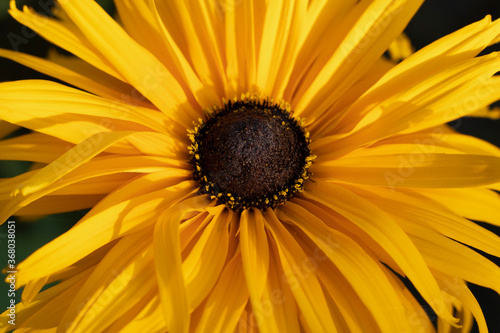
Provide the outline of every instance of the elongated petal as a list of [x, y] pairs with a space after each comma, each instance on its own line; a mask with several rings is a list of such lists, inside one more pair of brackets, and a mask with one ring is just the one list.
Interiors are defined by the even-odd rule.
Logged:
[[[37, 220], [40, 216], [88, 209], [94, 207], [97, 203], [103, 199], [104, 195], [77, 195], [71, 196], [61, 195], [52, 195], [41, 198], [33, 203], [16, 211], [14, 215], [19, 216], [36, 217]], [[0, 202], [1, 206], [5, 202]]]
[[231, 213], [224, 211], [225, 207], [221, 205], [220, 210], [207, 225], [202, 234], [182, 264], [182, 268], [186, 285], [186, 289], [189, 306], [191, 312], [198, 307], [210, 292], [215, 284], [220, 275], [225, 263], [228, 249], [228, 238], [227, 227]]
[[[100, 51], [126, 79], [132, 85], [163, 112], [173, 117], [179, 117], [184, 126], [189, 126], [193, 118], [188, 118], [188, 112], [172, 112], [174, 108], [184, 107], [186, 111], [191, 109], [187, 102], [186, 96], [181, 87], [164, 66], [149, 52], [134, 41], [98, 4], [93, 1], [84, 0], [82, 1], [64, 1], [60, 3], [62, 7], [74, 23], [91, 43], [100, 50]], [[137, 68], [143, 69], [138, 72]]]
[[[485, 56], [465, 61], [436, 74], [425, 78], [411, 87], [396, 94], [392, 94], [385, 99], [381, 99], [376, 105], [370, 105], [369, 110], [361, 120], [355, 121], [356, 127], [350, 131], [350, 134], [338, 142], [340, 149], [331, 155], [338, 156], [355, 148], [396, 134], [416, 132], [424, 129], [431, 128], [467, 115], [500, 99], [500, 80], [496, 77], [492, 77], [500, 67], [500, 60], [495, 53]], [[383, 122], [384, 126], [377, 126]]]
[[[42, 307], [38, 308], [38, 306], [33, 309], [33, 310], [37, 309], [35, 313], [31, 313], [29, 317], [25, 319], [21, 317], [16, 330], [20, 332], [27, 332], [36, 330], [40, 331], [45, 329], [49, 332], [55, 332], [61, 318], [60, 316], [67, 308], [72, 299], [72, 295], [79, 290], [85, 281], [88, 275], [88, 271], [77, 276], [67, 283], [61, 283], [61, 287], [47, 293], [49, 297], [41, 302]], [[29, 314], [31, 306], [26, 310]]]
[[[192, 191], [194, 185], [190, 182], [184, 182], [176, 186], [144, 195], [108, 206], [102, 210], [88, 215], [69, 231], [35, 252], [18, 266], [19, 274], [18, 282], [20, 286], [31, 280], [52, 274], [74, 263], [98, 248], [115, 239], [153, 224], [161, 213], [163, 207], [168, 207]], [[23, 270], [30, 273], [23, 274]], [[63, 254], [60, 249], [65, 249]]]
[[90, 331], [97, 332], [103, 331], [107, 324], [118, 318], [140, 300], [139, 295], [146, 294], [155, 287], [155, 281], [152, 249], [150, 245], [152, 238], [151, 229], [122, 239], [99, 263], [72, 301], [61, 321], [60, 325], [67, 328], [68, 332]]
[[36, 280], [32, 281], [25, 286], [23, 290], [22, 297], [22, 302], [26, 304], [29, 304], [35, 297], [40, 291], [47, 282], [48, 281], [48, 277], [43, 277], [43, 278]]
[[435, 189], [429, 190], [423, 189], [419, 189], [419, 192], [429, 198], [435, 200], [449, 209], [467, 218], [479, 221], [487, 222], [500, 227], [500, 196], [496, 193], [488, 189], [478, 188], [469, 188], [467, 189]]
[[23, 7], [23, 11], [18, 10], [16, 5], [15, 0], [11, 0], [9, 13], [15, 20], [28, 27], [50, 42], [63, 48], [108, 74], [121, 80], [124, 80], [122, 75], [112, 67], [111, 63], [101, 54], [96, 46], [89, 42], [77, 28], [70, 22], [47, 17], [49, 16], [36, 13], [33, 9], [26, 6]]
[[[262, 297], [267, 281], [269, 268], [269, 252], [267, 236], [264, 225], [262, 214], [259, 210], [248, 209], [242, 212], [240, 223], [240, 240], [241, 254], [243, 263], [243, 267], [252, 305], [252, 310], [260, 315], [263, 311]], [[277, 327], [272, 328], [266, 324], [273, 324], [263, 318], [257, 322], [262, 325], [260, 328], [263, 332], [270, 332], [277, 330]]]
[[[386, 330], [390, 331], [398, 327], [404, 327], [409, 324], [405, 321], [398, 321], [393, 318], [403, 318], [403, 308], [396, 307], [399, 301], [380, 270], [368, 255], [364, 252], [360, 246], [344, 235], [326, 227], [321, 221], [310, 214], [306, 214], [303, 209], [292, 211], [284, 210], [289, 222], [294, 221], [318, 246], [334, 263], [348, 281], [357, 281], [352, 286], [366, 305], [370, 310], [382, 331]], [[422, 278], [419, 273], [409, 272], [416, 277], [416, 284], [423, 288], [422, 293], [435, 302], [436, 312], [451, 322], [455, 322], [452, 315], [443, 311], [440, 306], [443, 302], [440, 291], [435, 280], [429, 275]], [[388, 303], [393, 307], [393, 311], [402, 313], [398, 316], [389, 318], [387, 313], [381, 312], [378, 300], [382, 293]], [[374, 279], [377, 275], [378, 288], [373, 288], [358, 281], [367, 281], [369, 275]], [[356, 259], [349, 260], [350, 256], [356, 255]], [[351, 210], [358, 207], [351, 204]], [[424, 265], [419, 265], [427, 270]], [[333, 242], [334, 248], [330, 247]]]
[[[322, 182], [309, 192], [306, 192], [306, 196], [311, 198], [328, 206], [347, 218], [353, 223], [365, 231], [378, 245], [382, 247], [402, 270], [419, 291], [423, 298], [427, 300], [434, 300], [437, 306], [439, 307], [438, 303], [441, 298], [441, 293], [436, 281], [418, 251], [409, 238], [397, 224], [388, 216], [375, 206], [341, 186]], [[439, 315], [449, 319], [451, 318], [450, 314], [436, 311]], [[296, 213], [302, 211], [297, 207], [290, 205], [290, 210], [294, 208]], [[357, 207], [363, 207], [362, 211]]]
[[114, 2], [122, 24], [127, 33], [137, 42], [152, 53], [161, 61], [164, 62], [168, 59], [167, 48], [162, 39], [160, 31], [161, 31], [154, 17], [154, 14], [148, 1], [118, 0]]
[[[40, 310], [44, 308], [47, 304], [56, 298], [61, 294], [76, 284], [77, 284], [76, 289], [83, 283], [91, 272], [91, 268], [75, 274], [74, 274], [69, 278], [62, 281], [52, 288], [47, 289], [36, 295], [34, 300], [29, 299], [29, 302], [23, 302], [16, 304], [16, 323], [17, 327], [21, 327], [27, 319], [28, 320]], [[7, 331], [13, 327], [7, 321], [11, 319], [8, 316], [10, 310], [6, 310], [0, 317], [2, 319], [0, 322], [0, 329]], [[63, 299], [59, 299], [60, 302]], [[43, 314], [41, 316], [43, 319]]]
[[71, 144], [53, 137], [39, 133], [31, 133], [13, 138], [0, 141], [0, 159], [5, 160], [10, 160], [29, 161], [46, 163], [48, 164], [67, 151], [68, 149], [74, 147]]
[[276, 216], [271, 210], [265, 220], [268, 225], [268, 229], [275, 241], [281, 264], [287, 281], [299, 308], [308, 327], [315, 332], [337, 332], [336, 326], [329, 313], [326, 313], [322, 310], [328, 308], [325, 298], [317, 277], [315, 273], [308, 272], [307, 269], [309, 260], [303, 251], [286, 228], [281, 223]]
[[242, 259], [238, 252], [226, 266], [212, 292], [208, 298], [201, 318], [195, 331], [201, 333], [209, 331], [220, 332], [233, 331], [238, 322], [249, 297], [243, 272]]
[[[306, 11], [307, 3], [302, 0], [294, 0], [290, 1], [279, 0], [269, 3], [263, 24], [263, 28], [261, 44], [259, 50], [256, 82], [257, 86], [261, 87], [264, 94], [269, 95], [273, 92], [276, 82], [280, 77], [280, 71], [282, 62], [287, 58], [286, 54], [295, 48], [294, 41], [299, 32], [299, 26]], [[287, 67], [284, 71], [288, 71]]]
[[407, 214], [411, 214], [414, 219], [420, 221], [421, 225], [426, 226], [450, 238], [496, 256], [500, 256], [500, 237], [486, 229], [460, 216], [436, 202], [427, 200], [427, 198], [420, 195], [419, 191], [394, 191], [382, 189], [378, 189], [376, 193], [369, 188], [364, 190], [357, 191], [384, 210], [398, 214], [394, 211], [403, 211]]
[[[113, 175], [123, 173], [145, 173], [164, 172], [164, 176], [178, 177], [179, 181], [190, 179], [191, 173], [188, 171], [178, 169], [169, 165], [172, 161], [165, 159], [145, 156], [123, 157], [117, 157], [112, 156], [108, 157], [98, 158], [90, 162], [84, 164], [77, 169], [65, 175], [61, 169], [59, 180], [51, 183], [45, 184], [37, 189], [33, 189], [29, 192], [23, 193], [11, 201], [12, 206], [11, 211], [12, 213], [17, 210], [28, 205], [34, 201], [44, 196], [52, 193], [71, 185], [100, 176]], [[26, 182], [30, 182], [39, 174], [35, 174]], [[60, 165], [55, 164], [54, 169]], [[81, 194], [83, 194], [88, 190], [84, 190]], [[175, 165], [178, 161], [173, 161]], [[52, 167], [52, 164], [47, 167]], [[167, 174], [170, 170], [170, 175]], [[20, 185], [22, 191], [22, 185]]]
[[204, 87], [210, 87], [220, 98], [225, 95], [227, 84], [224, 74], [223, 57], [223, 48], [221, 43], [223, 40], [222, 32], [218, 29], [219, 25], [215, 23], [221, 20], [220, 3], [203, 1], [183, 2], [176, 2], [154, 1], [158, 15], [165, 25], [166, 29], [171, 35], [189, 62], [193, 67], [197, 75], [203, 83]]
[[393, 188], [402, 187], [429, 188], [449, 188], [472, 187], [496, 183], [500, 180], [500, 157], [484, 155], [446, 154], [414, 154], [410, 153], [402, 155], [393, 155], [371, 156], [341, 159], [313, 165], [312, 172], [319, 177], [332, 180]]
[[51, 61], [13, 51], [0, 49], [0, 56], [17, 62], [23, 65], [31, 68], [49, 76], [56, 78], [94, 94], [114, 100], [118, 100], [122, 98], [124, 94], [129, 93], [132, 88], [128, 85], [90, 66], [87, 67], [84, 73], [79, 71], [74, 68], [68, 68]]
[[485, 155], [500, 156], [500, 149], [494, 145], [483, 140], [470, 136], [457, 133], [452, 131], [446, 126], [440, 126], [422, 131], [393, 137], [382, 140], [376, 143], [367, 149], [379, 147], [392, 144], [410, 144], [415, 146], [408, 149], [413, 152], [430, 153], [437, 153], [439, 148], [450, 148], [463, 153], [478, 155]]
[[147, 304], [140, 309], [139, 313], [132, 317], [124, 315], [123, 320], [118, 320], [109, 328], [109, 332], [116, 332], [135, 333], [141, 331], [155, 333], [159, 333], [168, 331], [163, 315], [160, 299], [156, 291], [156, 294], [149, 296]]
[[154, 246], [155, 254], [156, 273], [158, 280], [161, 300], [161, 305], [166, 323], [170, 331], [176, 333], [189, 331], [190, 317], [186, 286], [182, 273], [180, 249], [178, 231], [178, 225], [182, 217], [183, 212], [176, 209], [172, 211], [168, 211], [160, 217], [155, 228]]
[[344, 38], [338, 45], [336, 51], [321, 68], [318, 74], [305, 79], [301, 88], [297, 93], [300, 97], [296, 109], [302, 115], [313, 119], [322, 113], [342, 95], [387, 49], [394, 38], [400, 34], [423, 1], [399, 1], [379, 0], [377, 1], [365, 1], [358, 3], [357, 7], [351, 11], [345, 20], [345, 25], [341, 27], [340, 31], [346, 31], [338, 35]]
[[[86, 140], [79, 145], [64, 154], [47, 166], [35, 173], [25, 184], [21, 184], [13, 193], [13, 199], [3, 209], [0, 213], [0, 222], [15, 212], [18, 208], [22, 207], [22, 203], [26, 197], [52, 184], [65, 175], [86, 162], [96, 155], [100, 153], [110, 146], [131, 134], [131, 132], [113, 132], [109, 133], [99, 133]], [[89, 144], [91, 148], [86, 150], [81, 149], [82, 146], [89, 147], [85, 144]]]
[[[277, 92], [277, 96], [284, 96], [285, 99], [291, 100], [290, 94], [295, 90], [300, 82], [302, 77], [306, 75], [315, 61], [327, 61], [326, 56], [319, 57], [320, 54], [327, 55], [332, 55], [338, 45], [332, 42], [332, 38], [338, 30], [343, 18], [357, 3], [352, 0], [344, 1], [320, 1], [312, 2], [307, 10], [300, 23], [299, 31], [291, 39], [291, 44], [285, 55], [284, 63], [281, 70], [280, 77], [282, 78], [281, 87], [278, 86]], [[291, 66], [294, 63], [302, 66]], [[286, 88], [286, 96], [284, 91]]]
[[488, 16], [482, 20], [474, 23], [442, 38], [420, 50], [397, 66], [391, 70], [380, 80], [367, 91], [361, 98], [357, 100], [349, 111], [349, 115], [345, 119], [344, 125], [353, 127], [356, 125], [357, 114], [360, 110], [364, 110], [359, 114], [363, 114], [369, 110], [368, 106], [379, 101], [385, 96], [393, 95], [395, 92], [404, 91], [413, 85], [417, 81], [440, 69], [444, 66], [449, 66], [474, 57], [487, 46], [491, 44], [494, 38], [499, 37], [498, 28], [500, 25], [500, 20], [491, 23], [491, 17]]
[[[98, 97], [82, 91], [53, 82], [40, 80], [26, 80], [24, 81], [5, 82], [0, 85], [0, 99], [3, 106], [1, 115], [3, 119], [13, 123], [19, 123], [34, 130], [44, 129], [35, 127], [29, 122], [35, 122], [37, 118], [48, 118], [47, 122], [50, 122], [51, 117], [63, 116], [67, 114], [74, 114], [104, 118], [96, 121], [96, 125], [106, 126], [106, 119], [110, 127], [117, 127], [129, 123], [130, 128], [138, 131], [152, 129], [165, 134], [169, 126], [167, 123], [169, 119], [156, 111], [147, 108], [126, 104], [122, 102]], [[9, 114], [8, 109], [17, 111]], [[85, 130], [91, 131], [90, 127]]]
[[300, 332], [300, 326], [298, 318], [298, 310], [297, 306], [293, 300], [293, 294], [287, 282], [282, 278], [286, 275], [280, 264], [277, 248], [270, 246], [270, 268], [266, 288], [263, 294], [262, 303], [262, 313], [260, 313], [264, 327], [272, 328], [273, 327], [277, 328], [277, 331], [290, 332]]
[[[332, 314], [335, 323], [341, 326], [340, 330], [356, 332], [371, 332], [379, 330], [378, 326], [368, 308], [353, 288], [351, 284], [348, 280], [336, 267], [329, 259], [327, 255], [306, 235], [297, 226], [293, 230], [297, 235], [296, 239], [299, 243], [310, 259], [310, 266], [309, 270], [315, 270], [328, 298], [330, 309], [335, 306], [338, 310], [334, 311], [330, 310]], [[335, 316], [335, 311], [340, 312]], [[335, 305], [331, 305], [332, 301]], [[336, 246], [332, 243], [331, 246]]]
[[404, 228], [410, 236], [429, 266], [436, 270], [494, 290], [500, 294], [500, 286], [497, 281], [500, 281], [500, 268], [492, 262], [472, 249], [454, 241], [422, 226], [409, 217], [399, 219], [404, 222]]
[[189, 302], [187, 294], [185, 279], [183, 275], [179, 235], [179, 224], [186, 214], [195, 211], [203, 211], [207, 204], [207, 200], [201, 200], [195, 197], [187, 200], [187, 201], [176, 206], [171, 207], [160, 216], [155, 226], [154, 239], [155, 263], [156, 273], [158, 280], [161, 303], [167, 326], [171, 332], [189, 332], [190, 319]]
[[[451, 295], [460, 301], [463, 305], [465, 307], [471, 311], [478, 325], [480, 333], [488, 332], [487, 325], [482, 311], [480, 306], [475, 297], [469, 289], [465, 281], [456, 277], [452, 277], [444, 273], [436, 271], [434, 274], [436, 276], [441, 288], [447, 293]], [[468, 332], [470, 330], [465, 330]]]
[[[250, 1], [246, 2], [240, 6], [236, 0], [223, 2], [224, 10], [226, 42], [225, 49], [225, 56], [227, 63], [225, 69], [225, 73], [228, 83], [228, 93], [235, 96], [239, 96], [249, 90], [249, 86], [247, 69], [248, 65], [247, 62], [251, 62], [253, 67], [255, 61], [253, 52], [250, 54], [246, 54], [247, 48], [255, 48], [252, 42], [246, 40], [249, 36], [249, 31], [252, 29], [253, 21], [248, 22], [248, 16], [252, 9], [246, 9], [254, 4]], [[241, 24], [241, 17], [246, 23]]]
[[125, 172], [126, 173], [120, 173], [108, 175], [94, 177], [78, 182], [55, 191], [50, 194], [60, 196], [65, 195], [69, 195], [102, 194], [106, 194], [111, 192], [115, 189], [130, 181], [137, 176], [134, 172], [129, 174]]

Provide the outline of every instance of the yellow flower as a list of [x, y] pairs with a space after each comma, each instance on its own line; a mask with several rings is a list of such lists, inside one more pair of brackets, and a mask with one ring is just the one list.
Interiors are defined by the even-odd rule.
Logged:
[[[35, 252], [17, 267], [17, 287], [23, 287], [22, 302], [16, 305], [16, 327], [19, 331], [110, 332], [229, 332], [238, 331], [283, 332], [436, 332], [425, 311], [403, 282], [406, 277], [437, 316], [438, 332], [449, 332], [454, 326], [468, 332], [475, 317], [481, 332], [488, 331], [481, 310], [465, 281], [500, 291], [500, 268], [471, 248], [500, 257], [500, 238], [470, 220], [477, 220], [500, 226], [500, 184], [500, 150], [481, 140], [456, 133], [445, 123], [467, 115], [484, 115], [487, 106], [500, 98], [499, 54], [476, 55], [500, 38], [500, 23], [488, 17], [439, 40], [395, 65], [381, 56], [387, 50], [402, 55], [393, 44], [423, 1], [282, 0], [166, 1], [115, 0], [120, 20], [116, 23], [92, 0], [60, 0], [55, 19], [10, 5], [12, 17], [77, 57], [68, 57], [52, 52], [47, 60], [2, 49], [0, 54], [74, 86], [39, 80], [0, 83], [0, 120], [31, 129], [31, 133], [0, 141], [1, 159], [37, 162], [35, 169], [0, 183], [1, 221], [12, 215], [38, 215], [92, 208], [72, 229]], [[2, 315], [1, 330], [9, 331], [8, 311]], [[40, 292], [44, 285], [58, 281], [56, 285]]]

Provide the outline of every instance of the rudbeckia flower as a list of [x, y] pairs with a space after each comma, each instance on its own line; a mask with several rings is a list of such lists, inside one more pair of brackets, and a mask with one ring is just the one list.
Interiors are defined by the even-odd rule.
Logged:
[[[120, 17], [116, 21], [92, 0], [60, 0], [52, 18], [11, 4], [11, 16], [75, 57], [51, 52], [47, 60], [2, 49], [0, 54], [69, 84], [37, 80], [0, 83], [0, 120], [32, 131], [0, 142], [1, 159], [36, 162], [32, 170], [1, 182], [2, 222], [14, 215], [43, 215], [89, 208], [89, 212], [68, 231], [32, 254], [17, 267], [17, 288], [23, 287], [22, 302], [16, 305], [16, 327], [2, 320], [2, 330], [62, 332], [431, 332], [469, 331], [475, 318], [481, 333], [488, 330], [480, 307], [466, 284], [470, 282], [500, 292], [500, 268], [474, 249], [500, 257], [500, 238], [473, 221], [500, 226], [500, 149], [479, 139], [457, 133], [446, 123], [464, 116], [489, 115], [488, 106], [500, 98], [500, 57], [495, 53], [477, 56], [486, 47], [500, 40], [500, 23], [487, 17], [427, 46], [396, 65], [383, 56], [387, 50], [399, 55], [400, 34], [423, 1], [352, 0], [280, 0], [168, 1], [114, 0]], [[436, 328], [417, 298], [437, 315]]]

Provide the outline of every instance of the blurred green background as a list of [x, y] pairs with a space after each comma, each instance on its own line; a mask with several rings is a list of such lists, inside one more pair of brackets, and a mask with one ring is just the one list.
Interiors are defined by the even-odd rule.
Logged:
[[[470, 23], [481, 19], [489, 13], [495, 19], [500, 17], [500, 0], [427, 0], [405, 30], [417, 50], [433, 41]], [[67, 230], [80, 218], [84, 215], [86, 211], [60, 214], [44, 218], [35, 222], [29, 221], [21, 223], [20, 219], [16, 217], [16, 262], [19, 262], [35, 250]], [[7, 15], [10, 0], [0, 0], [0, 47], [19, 51], [40, 56], [44, 56], [51, 45], [16, 22]], [[468, 118], [464, 118], [452, 124], [458, 131], [480, 137], [500, 146], [500, 120], [491, 120]], [[500, 296], [489, 290], [472, 285], [472, 289], [484, 311], [491, 332], [500, 332]], [[0, 59], [0, 81], [41, 78], [49, 78], [29, 69], [7, 60]], [[24, 171], [30, 166], [26, 163], [1, 161], [0, 166], [0, 178], [9, 177]], [[6, 223], [0, 227], [0, 267], [5, 267], [7, 258], [6, 231]], [[18, 4], [27, 4], [42, 12], [47, 12], [46, 8], [51, 6], [51, 0], [17, 0]], [[4, 311], [8, 303], [7, 292], [8, 285], [1, 283], [0, 288], [0, 312]], [[110, 13], [114, 13], [114, 7], [111, 0], [100, 0], [99, 3]], [[23, 36], [22, 41], [12, 42], [14, 35]], [[493, 231], [500, 235], [500, 228], [488, 227]], [[497, 45], [487, 50], [500, 50]], [[499, 265], [500, 260], [488, 256]]]

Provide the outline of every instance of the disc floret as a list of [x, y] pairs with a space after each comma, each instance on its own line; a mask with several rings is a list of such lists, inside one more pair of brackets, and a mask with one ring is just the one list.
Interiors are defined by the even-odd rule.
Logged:
[[310, 176], [309, 169], [315, 157], [311, 154], [309, 133], [305, 130], [304, 121], [293, 117], [290, 107], [287, 103], [245, 94], [240, 99], [224, 100], [222, 107], [217, 106], [205, 109], [206, 121], [200, 118], [188, 133], [191, 144], [188, 148], [191, 157], [190, 162], [193, 168], [194, 179], [198, 181], [200, 186], [200, 193], [206, 194], [234, 211], [239, 212], [251, 206], [262, 210], [279, 206], [304, 189], [305, 183]]

